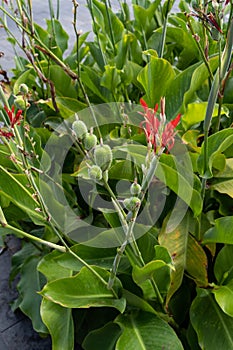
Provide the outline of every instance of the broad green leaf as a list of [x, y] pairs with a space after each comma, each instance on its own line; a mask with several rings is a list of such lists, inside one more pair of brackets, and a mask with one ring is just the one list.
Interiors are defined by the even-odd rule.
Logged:
[[[68, 97], [59, 97], [59, 95], [56, 99], [56, 102], [60, 112], [60, 114], [64, 119], [68, 118], [72, 116], [77, 112], [87, 107], [84, 103], [81, 102], [76, 99]], [[53, 108], [52, 100], [51, 102], [50, 99], [47, 103], [47, 101], [40, 100], [39, 102], [42, 103], [46, 103], [49, 107]]]
[[229, 283], [221, 286], [217, 286], [213, 289], [213, 293], [217, 302], [223, 311], [228, 315], [232, 317], [233, 317], [233, 281], [232, 279]]
[[141, 283], [154, 277], [154, 275], [156, 275], [157, 270], [161, 269], [166, 266], [169, 270], [169, 268], [165, 262], [161, 260], [154, 260], [141, 267], [141, 268], [136, 265], [134, 266], [133, 271], [133, 277], [135, 282], [140, 285]]
[[58, 46], [62, 51], [64, 54], [64, 52], [68, 47], [68, 42], [69, 36], [63, 28], [61, 24], [57, 19], [53, 18], [52, 20], [47, 20], [47, 27], [49, 32], [51, 33], [54, 28], [54, 30], [55, 38], [54, 38]]
[[35, 209], [39, 207], [39, 204], [33, 196], [33, 192], [29, 189], [28, 185], [29, 183], [27, 177], [24, 175], [18, 175], [12, 174], [6, 170], [0, 165], [0, 194], [2, 194], [12, 201], [13, 205], [14, 204], [27, 213], [30, 218], [37, 224], [43, 225], [47, 221], [42, 217], [44, 216]]
[[[96, 9], [100, 11], [102, 15], [103, 16], [98, 19], [100, 19], [99, 23], [97, 20], [98, 25], [101, 25], [103, 29], [103, 32], [105, 35], [110, 37], [110, 31], [112, 29], [113, 39], [115, 44], [119, 41], [121, 40], [123, 29], [124, 31], [124, 26], [123, 24], [115, 13], [113, 13], [113, 12], [109, 6], [105, 6], [105, 4], [99, 1], [95, 0], [93, 0], [93, 4], [94, 16], [96, 13]], [[110, 24], [111, 25], [111, 29], [110, 28]]]
[[47, 327], [51, 336], [52, 340], [52, 349], [55, 350], [64, 349], [69, 350], [73, 350], [74, 346], [74, 328], [72, 316], [72, 309], [66, 308], [54, 303], [44, 298], [41, 304], [41, 308], [40, 310], [42, 319], [44, 323]]
[[232, 259], [233, 255], [233, 245], [228, 245], [223, 247], [217, 255], [214, 267], [214, 273], [217, 280], [219, 284], [224, 284], [230, 282], [230, 280], [233, 280], [233, 263]]
[[136, 350], [158, 350], [165, 349], [182, 350], [183, 346], [172, 328], [164, 321], [157, 316], [150, 313], [144, 312], [132, 312], [127, 315], [121, 315], [116, 318], [115, 322], [122, 328], [123, 332], [117, 342], [115, 350]]
[[186, 172], [182, 171], [184, 169], [180, 167], [174, 168], [169, 161], [169, 159], [164, 157], [160, 161], [155, 172], [156, 177], [158, 177], [162, 182], [179, 196], [193, 211], [196, 217], [200, 214], [202, 210], [202, 200], [200, 192], [195, 189], [194, 186], [195, 183], [198, 184], [196, 177], [196, 175], [192, 173], [186, 168]]
[[220, 193], [226, 194], [233, 198], [233, 179], [219, 179], [219, 181], [215, 182], [212, 184], [211, 184], [210, 188], [219, 192]]
[[122, 160], [124, 161], [119, 161], [114, 164], [109, 171], [109, 178], [112, 179], [123, 180], [133, 181], [135, 177], [135, 170], [133, 164], [128, 160]]
[[115, 345], [121, 333], [122, 333], [120, 327], [115, 323], [109, 322], [101, 328], [92, 331], [88, 333], [82, 344], [83, 349], [86, 350], [115, 350]]
[[146, 100], [148, 100], [149, 107], [154, 108], [155, 104], [160, 102], [160, 98], [164, 96], [168, 87], [169, 87], [171, 83], [175, 77], [175, 73], [170, 63], [164, 59], [160, 58], [153, 58], [140, 72], [138, 76], [138, 80], [142, 85], [145, 91], [146, 95]]
[[57, 65], [48, 65], [50, 66], [44, 68], [44, 70], [49, 77], [53, 82], [56, 90], [56, 97], [67, 97], [70, 99], [77, 99], [77, 91], [74, 80], [73, 80], [66, 74], [62, 68]]
[[201, 349], [233, 349], [233, 318], [225, 314], [218, 305], [215, 300], [211, 292], [205, 289], [198, 289], [197, 297], [193, 301], [190, 312], [190, 316], [192, 325], [198, 335], [198, 339]]
[[[189, 87], [188, 91], [185, 92], [184, 97], [184, 107], [185, 107], [196, 98], [195, 93], [196, 95], [196, 91], [200, 89], [204, 83], [209, 77], [209, 73], [206, 67], [205, 63], [203, 63], [197, 67], [193, 73], [190, 83], [190, 87]], [[209, 65], [210, 65], [212, 72], [213, 72], [217, 69], [219, 64], [219, 60], [218, 55], [214, 55], [216, 56], [211, 57], [209, 61]]]
[[160, 3], [160, 1], [156, 0], [158, 1], [154, 1], [147, 7], [149, 8], [145, 8], [141, 6], [134, 4], [133, 5], [134, 16], [136, 21], [137, 21], [137, 25], [138, 25], [145, 31], [153, 19], [155, 12], [158, 7]]
[[212, 243], [218, 243], [233, 244], [233, 216], [226, 216], [228, 217], [223, 217], [215, 220], [215, 226], [209, 229], [205, 234], [203, 240], [203, 244]]
[[206, 164], [207, 168], [205, 175], [204, 172], [204, 143], [202, 144], [201, 153], [198, 160], [198, 166], [200, 174], [206, 178], [210, 178], [213, 176], [212, 169], [214, 158], [225, 151], [233, 144], [233, 129], [229, 128], [228, 129], [224, 129], [208, 137], [208, 149], [207, 154], [208, 164]]
[[114, 93], [115, 93], [117, 88], [121, 82], [120, 74], [120, 70], [119, 70], [114, 66], [106, 65], [105, 68], [105, 70], [103, 74], [100, 82], [101, 86], [105, 87], [106, 88], [110, 91]]
[[[72, 277], [59, 279], [46, 284], [40, 294], [47, 299], [52, 301], [62, 306], [70, 308], [106, 307], [113, 307], [122, 312], [125, 310], [125, 298], [117, 298], [112, 291], [107, 289], [107, 282], [109, 277], [109, 273], [103, 269], [91, 266], [92, 268], [99, 277], [98, 277], [91, 271], [85, 267], [76, 275]], [[116, 280], [118, 289], [120, 289], [121, 285], [119, 280]]]
[[33, 255], [26, 260], [22, 266], [20, 273], [20, 280], [17, 286], [20, 294], [21, 300], [19, 306], [22, 311], [31, 319], [33, 327], [38, 333], [48, 333], [47, 329], [41, 319], [40, 312], [40, 307], [42, 299], [38, 293], [41, 289], [42, 285], [40, 274], [37, 270], [38, 263], [42, 257]]
[[[41, 272], [51, 281], [52, 279], [62, 278], [68, 276], [67, 273], [70, 271], [80, 271], [84, 265], [70, 253], [62, 253], [54, 251], [44, 257], [40, 263], [38, 267]], [[72, 247], [72, 251], [90, 265], [94, 265], [106, 269], [111, 269], [116, 253], [116, 249], [114, 248], [109, 249], [105, 248], [99, 248], [78, 244]], [[121, 262], [119, 267], [119, 271], [124, 271], [129, 265], [127, 257], [123, 256], [122, 255]], [[59, 269], [59, 276], [58, 273], [58, 267]], [[56, 277], [56, 270], [57, 272], [57, 278]], [[62, 277], [61, 272], [63, 275]]]
[[128, 305], [143, 311], [152, 313], [153, 314], [157, 314], [157, 313], [153, 307], [143, 298], [141, 298], [135, 294], [123, 288], [122, 295], [126, 300], [127, 304]]
[[56, 252], [55, 250], [50, 253], [44, 256], [40, 261], [37, 268], [40, 272], [44, 274], [47, 279], [48, 282], [59, 279], [72, 276], [72, 269], [67, 268], [60, 265], [57, 261], [58, 257], [63, 254], [60, 254], [57, 250]]
[[141, 287], [144, 292], [145, 296], [149, 289], [148, 282], [154, 280], [161, 294], [165, 294], [169, 288], [170, 282], [171, 266], [168, 266], [164, 261], [160, 260], [153, 260], [141, 268], [135, 265], [133, 268], [133, 271], [132, 276], [135, 282], [136, 283]]
[[233, 158], [227, 158], [226, 161], [225, 168], [221, 171], [217, 172], [214, 177], [217, 178], [222, 178], [229, 179], [233, 178]]
[[[185, 270], [192, 276], [198, 285], [205, 286], [208, 284], [207, 273], [206, 269], [207, 267], [207, 258], [203, 250], [196, 240], [189, 234], [189, 230], [191, 229], [192, 223], [191, 215], [188, 212], [178, 226], [174, 230], [172, 221], [176, 220], [176, 218], [169, 219], [169, 215], [164, 223], [163, 227], [159, 235], [159, 243], [167, 248], [173, 260], [175, 270], [171, 270], [171, 283], [170, 288], [167, 295], [167, 305], [172, 296], [178, 289], [182, 283], [183, 277]], [[176, 214], [179, 215], [179, 212]]]
[[101, 77], [100, 75], [96, 73], [94, 69], [88, 66], [82, 66], [83, 71], [82, 71], [81, 75], [82, 81], [87, 87], [90, 92], [89, 94], [93, 93], [100, 99], [99, 101], [103, 103], [108, 103], [112, 101], [112, 96], [110, 91], [101, 85]]
[[187, 28], [184, 29], [180, 27], [168, 26], [167, 29], [166, 42], [175, 42], [182, 46], [182, 48], [181, 52], [178, 57], [177, 68], [182, 70], [182, 71], [186, 68], [199, 57], [199, 53], [197, 47], [195, 43], [195, 40], [191, 34], [190, 31], [187, 31]]
[[[189, 129], [191, 126], [199, 123], [205, 119], [207, 104], [207, 102], [195, 102], [187, 105], [187, 107], [183, 115], [182, 116], [182, 123], [185, 128], [185, 129]], [[213, 116], [213, 117], [217, 117], [218, 115], [218, 104], [216, 104], [214, 109]], [[228, 111], [223, 107], [221, 111], [225, 114], [228, 114]]]

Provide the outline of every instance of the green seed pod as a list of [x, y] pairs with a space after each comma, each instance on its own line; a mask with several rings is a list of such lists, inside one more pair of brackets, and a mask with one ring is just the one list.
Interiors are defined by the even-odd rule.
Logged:
[[88, 170], [88, 173], [90, 178], [95, 181], [100, 181], [102, 178], [102, 171], [100, 167], [96, 165], [91, 166]]
[[111, 148], [107, 145], [99, 145], [95, 148], [94, 153], [94, 160], [96, 164], [97, 165], [104, 171], [109, 169], [111, 165], [112, 161], [112, 152]]
[[97, 142], [97, 138], [96, 135], [89, 133], [87, 133], [84, 138], [83, 142], [84, 146], [84, 148], [88, 151], [96, 146]]
[[72, 127], [72, 128], [75, 133], [77, 138], [79, 139], [83, 139], [87, 133], [87, 129], [86, 125], [83, 121], [79, 120], [77, 120], [73, 122]]
[[14, 104], [18, 110], [19, 109], [24, 110], [26, 106], [25, 101], [22, 97], [23, 96], [19, 96], [14, 100]]
[[141, 186], [136, 182], [135, 182], [131, 185], [130, 190], [130, 191], [132, 195], [136, 195], [140, 194], [141, 190]]
[[26, 94], [28, 94], [29, 90], [27, 85], [23, 83], [24, 84], [20, 84], [19, 88], [19, 92], [25, 95]]
[[124, 203], [125, 208], [129, 211], [133, 211], [138, 207], [140, 206], [141, 202], [139, 198], [135, 197], [129, 197], [131, 198], [126, 198], [123, 203]]

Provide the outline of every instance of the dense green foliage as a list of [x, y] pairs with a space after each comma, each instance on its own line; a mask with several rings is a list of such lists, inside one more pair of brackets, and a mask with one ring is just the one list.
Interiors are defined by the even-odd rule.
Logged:
[[[88, 0], [87, 4], [92, 17], [93, 31], [91, 40], [88, 33], [81, 34], [76, 28], [78, 4], [74, 1], [74, 28], [77, 40], [71, 51], [67, 50], [69, 37], [52, 10], [45, 29], [32, 21], [31, 1], [16, 1], [16, 8], [5, 0], [0, 8], [1, 13], [15, 21], [22, 35], [22, 43], [11, 36], [10, 41], [24, 51], [24, 57], [18, 54], [10, 87], [2, 83], [0, 90], [2, 103], [0, 114], [2, 125], [0, 131], [0, 243], [4, 246], [4, 236], [14, 234], [22, 239], [22, 248], [13, 256], [11, 280], [20, 275], [18, 286], [19, 295], [14, 308], [19, 308], [31, 319], [34, 329], [42, 335], [51, 334], [53, 350], [73, 350], [78, 343], [84, 350], [197, 349], [233, 349], [233, 128], [232, 48], [233, 42], [233, 2], [200, 1], [193, 5], [181, 0], [178, 13], [172, 13], [172, 1], [137, 0], [129, 4], [121, 1], [118, 12], [114, 12], [108, 1]], [[154, 122], [153, 130], [147, 131], [151, 114]], [[6, 21], [1, 21], [10, 37], [11, 33]], [[165, 101], [167, 122], [163, 125]]]

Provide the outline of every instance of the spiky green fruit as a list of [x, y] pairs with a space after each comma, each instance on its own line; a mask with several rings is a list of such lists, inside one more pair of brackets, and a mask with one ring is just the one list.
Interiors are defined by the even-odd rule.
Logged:
[[83, 121], [79, 120], [77, 120], [73, 122], [72, 127], [72, 128], [75, 133], [77, 138], [82, 140], [84, 138], [88, 131], [86, 125]]
[[88, 151], [93, 148], [97, 145], [97, 139], [96, 135], [89, 133], [87, 133], [84, 138], [83, 143], [84, 144], [84, 148]]
[[88, 173], [90, 178], [95, 181], [100, 181], [102, 178], [102, 172], [101, 168], [97, 165], [95, 165], [91, 166], [88, 170]]
[[135, 197], [129, 197], [131, 198], [126, 198], [123, 203], [124, 203], [125, 208], [129, 211], [133, 211], [140, 206], [141, 202], [139, 198]]
[[136, 182], [135, 182], [131, 185], [130, 190], [130, 191], [132, 195], [136, 195], [140, 194], [141, 190], [141, 186]]
[[19, 88], [19, 92], [23, 94], [28, 94], [29, 90], [27, 85], [23, 83], [21, 84], [20, 84]]
[[26, 106], [25, 103], [25, 101], [22, 96], [18, 96], [14, 101], [14, 104], [18, 110], [19, 109], [24, 110]]
[[111, 148], [107, 145], [99, 145], [95, 148], [94, 153], [94, 160], [96, 165], [97, 165], [104, 171], [108, 170], [110, 168], [112, 161], [112, 152]]

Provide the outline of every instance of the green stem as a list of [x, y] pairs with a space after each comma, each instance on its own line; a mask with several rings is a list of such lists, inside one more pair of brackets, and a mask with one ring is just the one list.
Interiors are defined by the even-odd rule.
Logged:
[[159, 58], [162, 58], [164, 54], [165, 40], [166, 40], [167, 26], [169, 14], [169, 10], [170, 2], [172, 0], [168, 0], [167, 3], [166, 13], [165, 16], [163, 24], [162, 34], [161, 39], [159, 44], [158, 55]]
[[[203, 49], [198, 39], [194, 39], [200, 53], [204, 63], [206, 66], [207, 70], [208, 70], [211, 81], [212, 81], [214, 77], [213, 76], [209, 62], [207, 59]], [[196, 33], [194, 32], [193, 27], [191, 22], [190, 17], [188, 14], [187, 17], [188, 26], [190, 30], [193, 37], [194, 38], [196, 37]]]
[[208, 100], [207, 108], [204, 123], [204, 151], [203, 158], [204, 156], [203, 173], [203, 183], [202, 190], [204, 195], [205, 189], [205, 185], [206, 181], [204, 180], [206, 176], [206, 172], [208, 168], [208, 137], [212, 119], [213, 112], [218, 95], [221, 82], [220, 81], [220, 76], [222, 80], [223, 80], [227, 73], [230, 64], [233, 44], [233, 17], [231, 20], [230, 27], [228, 33], [225, 47], [221, 57], [221, 73], [218, 68], [218, 70], [215, 75], [210, 92]]
[[55, 249], [63, 253], [67, 251], [65, 247], [58, 245], [48, 241], [42, 239], [33, 235], [27, 233], [15, 227], [8, 224], [1, 207], [0, 208], [0, 224], [2, 227], [11, 231], [17, 235], [21, 236], [20, 237], [24, 236], [23, 237], [27, 238], [36, 242], [44, 245], [50, 248]]

